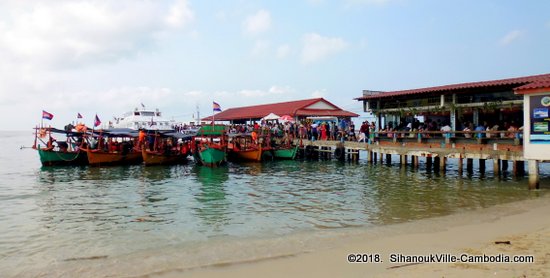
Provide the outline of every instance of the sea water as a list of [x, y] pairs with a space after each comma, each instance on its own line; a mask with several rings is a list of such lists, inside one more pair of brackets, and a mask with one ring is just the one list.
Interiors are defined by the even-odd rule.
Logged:
[[[515, 178], [508, 172], [495, 177], [491, 171], [457, 174], [457, 166], [451, 162], [444, 174], [435, 173], [421, 165], [420, 170], [393, 164], [369, 164], [364, 160], [354, 163], [333, 161], [279, 161], [259, 163], [233, 163], [214, 169], [197, 166], [191, 160], [185, 165], [146, 167], [142, 165], [102, 167], [41, 167], [37, 152], [29, 148], [33, 139], [32, 132], [0, 132], [0, 276], [139, 276], [207, 266], [296, 254], [331, 243], [331, 239], [386, 225], [451, 214], [545, 195], [548, 188], [536, 191], [527, 191], [527, 177]], [[541, 171], [542, 184], [548, 184], [550, 172], [544, 165]]]

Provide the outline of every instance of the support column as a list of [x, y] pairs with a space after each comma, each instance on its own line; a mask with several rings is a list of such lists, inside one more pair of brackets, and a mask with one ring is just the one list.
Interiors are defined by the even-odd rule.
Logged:
[[447, 158], [445, 157], [441, 157], [440, 160], [440, 165], [439, 165], [440, 167], [439, 168], [440, 172], [445, 172], [446, 168], [446, 162]]
[[473, 171], [473, 159], [471, 158], [467, 158], [467, 163], [466, 161], [467, 167], [467, 171], [468, 173], [472, 173]]
[[401, 165], [402, 165], [406, 166], [407, 162], [407, 155], [401, 155], [400, 157], [400, 161]]
[[479, 169], [481, 173], [485, 173], [485, 165], [486, 167], [485, 162], [486, 160], [484, 159], [479, 159]]
[[495, 158], [494, 160], [493, 158], [493, 163], [494, 175], [496, 176], [500, 175], [500, 159]]
[[513, 161], [513, 172], [514, 176], [523, 176], [525, 171], [524, 169], [525, 165], [524, 161]]
[[426, 162], [427, 168], [431, 168], [432, 166], [433, 161], [432, 157], [426, 157]]
[[416, 170], [419, 166], [419, 156], [412, 156], [413, 164], [413, 166]]
[[391, 164], [391, 154], [386, 154], [386, 162], [388, 165]]
[[502, 172], [503, 172], [507, 171], [509, 167], [508, 162], [508, 160], [501, 160], [502, 165], [501, 168]]
[[461, 155], [458, 159], [458, 169], [459, 175], [462, 175], [463, 173], [463, 160], [464, 160]]
[[539, 178], [540, 180], [539, 173], [539, 162], [536, 160], [528, 160], [529, 180], [529, 188], [530, 190], [535, 189], [539, 189]]
[[434, 160], [434, 166], [433, 164], [434, 170], [439, 169], [441, 163], [441, 159], [439, 156], [433, 158]]
[[367, 150], [367, 160], [368, 162], [372, 162], [373, 154], [373, 152], [369, 150]]

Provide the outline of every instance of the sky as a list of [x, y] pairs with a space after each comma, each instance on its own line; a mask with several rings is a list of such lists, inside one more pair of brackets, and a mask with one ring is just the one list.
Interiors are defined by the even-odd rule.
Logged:
[[427, 0], [286, 0], [279, 1], [117, 0], [0, 0], [0, 130], [30, 130], [41, 121], [42, 109], [55, 115], [46, 123], [59, 128], [76, 119], [77, 113], [83, 114], [85, 123], [91, 125], [96, 114], [104, 123], [143, 104], [148, 108], [159, 108], [166, 117], [185, 122], [193, 120], [198, 106], [201, 118], [212, 114], [212, 102], [216, 101], [223, 109], [242, 106], [322, 97], [342, 108], [363, 115], [361, 103], [352, 99], [362, 96], [363, 89], [387, 91], [550, 73], [550, 1], [469, 0], [453, 1]]

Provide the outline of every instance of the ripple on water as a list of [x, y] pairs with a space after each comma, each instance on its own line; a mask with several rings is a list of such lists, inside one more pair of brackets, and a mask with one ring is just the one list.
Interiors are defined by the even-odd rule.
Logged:
[[[357, 164], [332, 161], [286, 161], [234, 164], [214, 169], [195, 166], [192, 162], [186, 165], [150, 167], [137, 166], [111, 167], [40, 167], [36, 152], [17, 149], [31, 139], [26, 133], [4, 143], [13, 148], [11, 152], [3, 152], [0, 161], [0, 256], [0, 270], [10, 270], [9, 274], [18, 274], [30, 265], [42, 270], [53, 264], [84, 270], [92, 260], [107, 268], [116, 261], [125, 266], [126, 259], [141, 256], [162, 259], [166, 250], [173, 250], [174, 257], [191, 255], [188, 250], [203, 250], [201, 254], [224, 258], [228, 253], [245, 252], [237, 249], [257, 239], [274, 239], [246, 250], [246, 252], [262, 252], [261, 246], [279, 250], [273, 245], [281, 238], [284, 245], [292, 241], [297, 249], [304, 242], [326, 231], [336, 231], [359, 227], [372, 227], [442, 215], [535, 197], [545, 191], [532, 192], [526, 191], [526, 178], [517, 179], [509, 176], [494, 177], [490, 171], [483, 175], [476, 172], [458, 177], [452, 169], [443, 174], [428, 172], [423, 166], [418, 170], [391, 165], [370, 165], [362, 160]], [[295, 241], [288, 239], [299, 234], [308, 235]], [[206, 251], [206, 246], [222, 253], [217, 255]], [[543, 171], [543, 179], [550, 175]], [[221, 245], [214, 248], [214, 242]]]

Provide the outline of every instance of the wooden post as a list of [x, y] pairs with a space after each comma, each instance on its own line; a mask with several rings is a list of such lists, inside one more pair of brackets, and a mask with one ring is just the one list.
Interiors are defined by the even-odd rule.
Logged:
[[413, 164], [413, 166], [416, 170], [418, 168], [419, 164], [419, 156], [412, 156]]
[[523, 176], [525, 173], [525, 165], [524, 161], [513, 161], [513, 172], [514, 176]]
[[467, 163], [467, 171], [468, 173], [472, 173], [473, 171], [473, 159], [471, 158], [467, 158], [466, 165]]
[[406, 166], [407, 162], [407, 156], [405, 155], [401, 155], [400, 157], [400, 161], [401, 165], [402, 165]]
[[367, 161], [372, 163], [372, 160], [373, 152], [369, 150], [367, 150]]
[[497, 176], [500, 174], [500, 159], [497, 158], [493, 159], [493, 161], [494, 175]]
[[437, 157], [434, 157], [434, 166], [433, 164], [434, 170], [435, 170], [439, 168], [441, 163], [441, 158], [439, 156], [435, 156]]
[[386, 164], [389, 164], [387, 165], [391, 164], [391, 154], [386, 154]]
[[502, 172], [504, 172], [508, 170], [508, 160], [501, 160], [502, 165], [501, 168]]
[[432, 167], [432, 163], [433, 161], [432, 157], [426, 157], [426, 164], [428, 169]]
[[440, 160], [440, 172], [445, 172], [446, 168], [446, 162], [447, 158], [445, 157], [441, 157]]
[[463, 173], [463, 160], [464, 160], [462, 156], [463, 155], [461, 155], [458, 160], [458, 169], [459, 175], [462, 175]]
[[539, 162], [536, 160], [528, 160], [529, 180], [529, 188], [530, 190], [535, 189], [539, 189]]
[[485, 162], [487, 160], [483, 159], [479, 159], [479, 169], [481, 173], [484, 173], [485, 171], [485, 165], [486, 167]]

